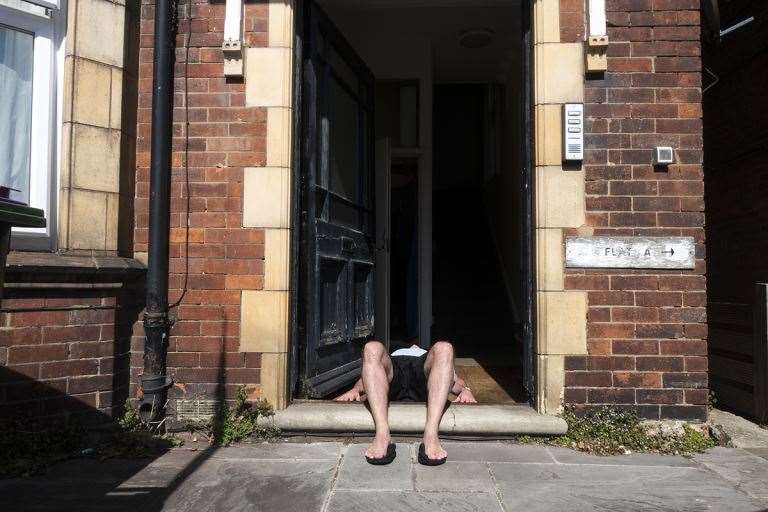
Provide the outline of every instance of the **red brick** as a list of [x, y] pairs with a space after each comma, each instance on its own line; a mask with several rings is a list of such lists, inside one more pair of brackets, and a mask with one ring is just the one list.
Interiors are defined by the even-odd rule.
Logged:
[[638, 371], [679, 371], [683, 369], [683, 358], [679, 357], [663, 356], [645, 356], [636, 358], [636, 366]]
[[587, 369], [592, 371], [609, 370], [631, 370], [635, 368], [634, 358], [629, 356], [600, 356], [591, 354], [587, 358]]
[[243, 353], [239, 352], [232, 353], [204, 353], [200, 354], [200, 366], [204, 368], [217, 368], [221, 367], [229, 369], [234, 368], [241, 368], [245, 366], [245, 358]]
[[633, 275], [631, 276], [611, 276], [611, 289], [616, 290], [654, 290], [658, 289], [658, 277], [654, 276], [649, 276]]
[[27, 345], [33, 345], [40, 344], [42, 340], [42, 330], [38, 327], [29, 327], [27, 328], [0, 328], [0, 346]]
[[707, 387], [707, 373], [703, 372], [698, 372], [694, 373], [688, 372], [668, 372], [663, 374], [663, 382], [665, 387], [670, 388], [694, 388], [703, 389]]
[[32, 362], [38, 362], [59, 361], [67, 358], [68, 350], [67, 345], [62, 344], [58, 345], [22, 346], [14, 346], [9, 348], [8, 363], [10, 365]]
[[664, 339], [679, 338], [683, 336], [683, 325], [678, 324], [649, 323], [651, 324], [636, 324], [636, 336], [639, 338], [662, 338]]
[[635, 328], [634, 324], [606, 323], [588, 325], [588, 330], [587, 334], [589, 338], [630, 338], [635, 336]]
[[112, 384], [112, 375], [105, 375], [103, 376], [78, 377], [69, 379], [68, 393], [72, 395], [110, 389]]
[[612, 352], [615, 354], [640, 355], [654, 355], [659, 353], [659, 342], [654, 340], [614, 340], [612, 343]]
[[71, 376], [97, 375], [99, 368], [98, 360], [94, 359], [83, 359], [79, 360], [73, 360], [41, 364], [40, 378], [57, 378]]
[[246, 352], [245, 355], [245, 366], [248, 368], [261, 368], [261, 353]]
[[635, 399], [635, 389], [615, 388], [595, 388], [587, 390], [587, 399], [588, 403], [608, 404], [620, 403], [618, 404], [634, 403]]
[[653, 65], [652, 59], [643, 57], [639, 57], [635, 58], [631, 57], [627, 58], [621, 57], [615, 57], [611, 58], [608, 58], [608, 69], [613, 72], [648, 72], [652, 71]]
[[639, 306], [682, 306], [682, 294], [675, 292], [651, 292], [639, 291], [635, 293], [636, 303]]
[[565, 375], [565, 386], [586, 387], [610, 387], [612, 384], [611, 372], [598, 372], [576, 371], [567, 371]]
[[588, 302], [590, 306], [597, 305], [634, 305], [634, 292], [616, 291], [590, 291], [588, 294]]
[[675, 404], [682, 403], [684, 398], [684, 393], [680, 390], [656, 389], [637, 389], [637, 399], [638, 403], [663, 404]]
[[645, 388], [660, 388], [662, 385], [661, 373], [631, 372], [613, 372], [613, 386], [618, 387]]
[[66, 311], [41, 311], [37, 312], [26, 312], [12, 313], [8, 315], [9, 319], [9, 325], [12, 327], [28, 327], [48, 325], [48, 326], [65, 325], [69, 324], [69, 313]]
[[564, 367], [566, 371], [573, 370], [586, 370], [587, 360], [586, 356], [564, 356]]
[[686, 389], [684, 391], [685, 403], [688, 404], [705, 405], [709, 403], [709, 391], [706, 389]]
[[100, 325], [77, 325], [75, 326], [43, 327], [43, 343], [59, 343], [73, 341], [92, 341], [99, 340], [101, 329]]
[[587, 352], [591, 355], [606, 355], [611, 354], [611, 340], [597, 340], [587, 339]]
[[196, 352], [169, 352], [167, 355], [167, 366], [171, 368], [182, 367], [200, 367], [200, 354]]
[[616, 321], [623, 322], [621, 321], [627, 322], [631, 321], [638, 322], [653, 322], [659, 320], [659, 313], [658, 309], [654, 308], [628, 307], [615, 307], [611, 309], [611, 318]]

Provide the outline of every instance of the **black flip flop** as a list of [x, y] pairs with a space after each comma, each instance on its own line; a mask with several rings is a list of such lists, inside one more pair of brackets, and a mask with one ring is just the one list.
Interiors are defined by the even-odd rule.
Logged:
[[421, 465], [430, 466], [436, 466], [441, 465], [447, 461], [447, 457], [439, 459], [433, 459], [429, 458], [426, 454], [425, 447], [422, 442], [419, 447], [418, 457], [418, 461]]
[[387, 451], [385, 455], [379, 458], [373, 458], [366, 456], [366, 460], [369, 464], [376, 465], [387, 465], [391, 463], [395, 459], [396, 455], [396, 447], [394, 443], [390, 443], [388, 446]]

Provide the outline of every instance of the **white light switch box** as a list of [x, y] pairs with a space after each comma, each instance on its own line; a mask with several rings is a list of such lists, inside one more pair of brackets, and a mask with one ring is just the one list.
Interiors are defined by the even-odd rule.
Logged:
[[654, 165], [659, 166], [666, 166], [674, 163], [674, 152], [672, 147], [659, 146], [654, 149]]
[[584, 106], [580, 103], [568, 103], [563, 106], [563, 160], [569, 162], [582, 161], [584, 157]]

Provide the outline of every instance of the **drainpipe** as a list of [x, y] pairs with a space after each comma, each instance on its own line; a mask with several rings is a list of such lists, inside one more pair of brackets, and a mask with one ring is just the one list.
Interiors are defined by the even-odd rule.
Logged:
[[149, 217], [148, 264], [146, 287], [146, 307], [143, 319], [145, 333], [144, 368], [141, 383], [143, 395], [139, 408], [140, 415], [145, 421], [156, 422], [162, 418], [165, 406], [167, 391], [173, 381], [166, 376], [166, 354], [170, 325], [168, 313], [169, 221], [171, 163], [173, 87], [173, 75], [176, 28], [175, 0], [156, 0], [155, 7], [152, 113], [151, 124], [150, 208]]

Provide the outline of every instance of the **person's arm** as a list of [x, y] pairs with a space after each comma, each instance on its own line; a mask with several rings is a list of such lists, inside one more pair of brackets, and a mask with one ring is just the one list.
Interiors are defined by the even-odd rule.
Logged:
[[336, 397], [334, 400], [339, 401], [365, 401], [365, 393], [363, 385], [362, 378], [359, 378], [350, 390]]
[[463, 379], [459, 377], [454, 373], [454, 380], [451, 392], [458, 397], [453, 402], [460, 403], [475, 403], [477, 402], [469, 387], [468, 387]]

